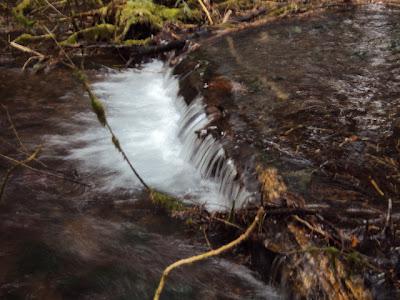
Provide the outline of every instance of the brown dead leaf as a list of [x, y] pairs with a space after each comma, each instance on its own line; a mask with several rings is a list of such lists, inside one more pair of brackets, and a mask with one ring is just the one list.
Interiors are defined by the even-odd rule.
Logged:
[[262, 186], [262, 191], [264, 202], [268, 202], [266, 203], [271, 204], [282, 206], [281, 196], [287, 192], [287, 188], [282, 178], [278, 174], [277, 170], [275, 168], [271, 168], [263, 169], [258, 165], [257, 170], [259, 175], [258, 178]]

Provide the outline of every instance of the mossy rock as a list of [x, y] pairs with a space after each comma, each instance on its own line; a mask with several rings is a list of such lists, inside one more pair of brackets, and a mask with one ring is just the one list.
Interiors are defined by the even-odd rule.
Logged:
[[160, 4], [157, 4], [150, 0], [127, 0], [116, 13], [115, 16], [117, 27], [117, 41], [132, 40], [143, 40], [159, 32], [166, 22], [181, 22], [196, 18], [199, 16], [198, 12], [190, 8], [186, 3], [182, 3], [179, 7], [175, 7], [171, 8]]
[[67, 45], [71, 45], [78, 44], [79, 40], [83, 40], [86, 42], [109, 41], [114, 37], [116, 27], [111, 24], [100, 24], [95, 26], [84, 29], [69, 36], [67, 39], [60, 43], [63, 46]]
[[173, 212], [185, 210], [185, 206], [181, 201], [174, 197], [158, 191], [152, 190], [150, 193], [151, 200], [152, 200], [154, 204], [164, 209], [169, 212]]
[[32, 20], [28, 19], [25, 15], [26, 13], [32, 9], [32, 1], [30, 0], [22, 0], [16, 5], [12, 11], [13, 14], [16, 20], [23, 25], [27, 27], [31, 27], [35, 22]]

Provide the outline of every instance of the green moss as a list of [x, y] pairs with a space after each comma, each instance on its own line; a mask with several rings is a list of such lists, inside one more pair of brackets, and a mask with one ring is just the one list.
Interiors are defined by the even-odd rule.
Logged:
[[346, 255], [345, 258], [349, 265], [352, 267], [351, 270], [362, 268], [365, 264], [361, 255], [356, 251], [352, 251], [352, 252]]
[[77, 44], [79, 40], [83, 40], [87, 42], [95, 42], [101, 40], [107, 41], [113, 38], [115, 31], [115, 26], [111, 24], [98, 24], [98, 25], [84, 29], [71, 35], [65, 40], [59, 44], [63, 46], [68, 45], [72, 45]]
[[15, 42], [19, 44], [26, 44], [30, 42], [53, 39], [54, 35], [48, 34], [35, 36], [27, 33], [24, 33], [17, 37], [14, 41]]
[[119, 140], [113, 135], [112, 138], [112, 142], [116, 149], [120, 152], [122, 152], [122, 151]]
[[180, 211], [184, 210], [184, 206], [183, 203], [174, 197], [168, 195], [154, 190], [152, 190], [150, 194], [153, 203], [165, 209], [169, 212]]
[[133, 39], [129, 39], [124, 41], [123, 44], [130, 46], [139, 45], [139, 46], [142, 45], [147, 45], [151, 40], [151, 38], [147, 38], [143, 39], [139, 39], [135, 40]]
[[202, 12], [201, 10], [197, 8], [197, 2], [196, 5], [190, 6], [185, 2], [181, 2], [183, 3], [180, 6], [181, 13], [180, 17], [179, 17], [181, 21], [188, 22], [199, 22], [202, 18]]
[[111, 41], [128, 45], [144, 45], [148, 43], [152, 36], [160, 32], [166, 22], [187, 22], [193, 20], [197, 21], [201, 19], [201, 13], [198, 9], [192, 8], [184, 1], [177, 7], [172, 8], [159, 4], [154, 3], [152, 0], [127, 0], [120, 2], [117, 6], [113, 5], [107, 5], [94, 10], [96, 16], [100, 17], [101, 22], [105, 22], [106, 19], [114, 20], [115, 25], [105, 23], [84, 29], [71, 35], [60, 44], [63, 45], [72, 45], [76, 44], [80, 41], [93, 42], [100, 40]]
[[118, 21], [118, 40], [125, 40], [128, 33], [133, 25], [140, 24], [146, 27], [150, 30], [156, 31], [161, 29], [163, 22], [160, 16], [156, 12], [156, 5], [152, 1], [148, 0], [137, 0], [133, 1], [127, 1], [125, 5], [117, 12], [116, 17]]
[[86, 76], [81, 70], [77, 69], [75, 71], [74, 69], [73, 75], [82, 83], [87, 82], [87, 80], [88, 80]]
[[[106, 121], [105, 110], [101, 102], [94, 94], [90, 93], [89, 94], [91, 101], [92, 109], [95, 113], [100, 123], [104, 126], [106, 125]], [[118, 144], [119, 146], [119, 141]], [[120, 151], [120, 148], [119, 149]]]
[[168, 20], [172, 21], [177, 20], [181, 17], [181, 9], [177, 8], [169, 8], [165, 7], [167, 8], [161, 9], [160, 14], [160, 18], [161, 16], [164, 20]]
[[182, 3], [179, 7], [171, 8], [159, 4], [155, 4], [152, 0], [128, 0], [117, 12], [115, 15], [117, 21], [118, 41], [129, 40], [127, 39], [138, 40], [144, 40], [154, 34], [161, 30], [165, 22], [179, 22], [186, 21], [197, 18], [201, 15], [198, 10], [191, 9], [186, 3]]
[[14, 16], [18, 22], [25, 26], [30, 27], [35, 23], [33, 20], [28, 19], [25, 15], [31, 8], [32, 7], [32, 3], [31, 0], [22, 0], [20, 3], [15, 6], [12, 12]]
[[[74, 72], [75, 77], [82, 83], [86, 90], [88, 94], [91, 101], [92, 110], [94, 111], [100, 123], [104, 126], [105, 126], [107, 122], [106, 117], [105, 110], [103, 105], [99, 98], [92, 92], [89, 86], [87, 78], [83, 72], [77, 69]], [[119, 148], [119, 142], [116, 138], [114, 139], [113, 137], [113, 142], [116, 147], [118, 146]], [[119, 150], [121, 151], [120, 147]]]

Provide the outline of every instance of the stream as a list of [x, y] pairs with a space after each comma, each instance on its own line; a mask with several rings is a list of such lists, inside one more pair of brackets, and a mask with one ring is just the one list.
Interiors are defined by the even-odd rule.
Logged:
[[[371, 175], [393, 199], [394, 217], [398, 217], [399, 182], [392, 165], [373, 163], [375, 157], [384, 157], [384, 161], [399, 162], [393, 142], [397, 138], [393, 120], [399, 119], [400, 93], [400, 11], [375, 4], [347, 12], [328, 13], [306, 19], [284, 20], [216, 39], [192, 54], [174, 69], [155, 59], [134, 69], [117, 70], [104, 67], [88, 72], [94, 91], [105, 104], [108, 120], [137, 171], [150, 186], [191, 203], [203, 205], [208, 211], [225, 211], [243, 206], [257, 199], [255, 163], [277, 168], [291, 191], [305, 197], [308, 205], [332, 208], [341, 213], [331, 221], [355, 228], [353, 214], [376, 217], [386, 210], [387, 203], [377, 196], [368, 179]], [[189, 232], [183, 224], [154, 209], [142, 187], [112, 143], [109, 133], [100, 125], [91, 109], [89, 100], [67, 71], [57, 69], [48, 74], [28, 74], [18, 69], [0, 68], [0, 94], [23, 144], [15, 137], [5, 110], [0, 108], [0, 136], [1, 154], [22, 160], [35, 149], [42, 149], [38, 160], [31, 165], [59, 176], [53, 177], [24, 168], [17, 168], [6, 187], [0, 223], [0, 299], [151, 299], [164, 268], [175, 261], [208, 250], [203, 234]], [[161, 299], [283, 299], [288, 287], [276, 288], [262, 280], [259, 274], [227, 258], [217, 258], [172, 271]], [[208, 107], [217, 107], [222, 117], [216, 123]], [[3, 175], [11, 164], [1, 159], [0, 170]]]
[[[145, 65], [139, 70], [130, 70], [100, 75], [97, 82], [93, 85], [94, 91], [105, 103], [109, 122], [138, 172], [149, 185], [164, 192], [186, 199], [190, 203], [204, 204], [208, 210], [225, 210], [231, 208], [233, 199], [242, 204], [250, 197], [249, 193], [239, 187], [233, 179], [237, 175], [232, 161], [224, 161], [224, 149], [212, 137], [199, 142], [196, 132], [202, 129], [209, 121], [200, 98], [188, 106], [178, 94], [179, 88], [178, 80], [172, 76], [172, 69], [166, 67], [158, 60]], [[142, 186], [121, 156], [115, 152], [105, 129], [98, 125], [91, 112], [75, 114], [76, 127], [73, 135], [48, 136], [49, 141], [55, 148], [60, 147], [69, 149], [66, 159], [79, 161], [81, 167], [78, 172], [103, 173], [97, 188], [110, 192], [116, 189], [140, 190]], [[210, 176], [214, 168], [218, 164], [218, 170], [214, 176]], [[66, 123], [65, 126], [71, 127], [74, 123]]]
[[[28, 75], [16, 70], [5, 70], [0, 73], [3, 79], [2, 94], [24, 145], [29, 149], [41, 144], [43, 149], [37, 167], [44, 168], [91, 186], [90, 187], [46, 176], [27, 170], [19, 170], [6, 190], [6, 203], [1, 213], [0, 234], [3, 241], [0, 258], [1, 275], [0, 295], [1, 299], [24, 299], [29, 294], [34, 299], [151, 299], [164, 268], [176, 260], [206, 251], [204, 237], [186, 233], [182, 225], [152, 207], [137, 180], [112, 144], [108, 132], [101, 127], [89, 106], [89, 101], [69, 75], [62, 71], [46, 75]], [[201, 99], [189, 107], [178, 94], [178, 81], [161, 61], [153, 61], [137, 69], [117, 71], [106, 69], [90, 72], [94, 90], [104, 102], [109, 122], [138, 171], [151, 186], [179, 197], [190, 203], [204, 204], [210, 210], [224, 210], [231, 207], [230, 197], [244, 198], [248, 193], [235, 186], [233, 163], [221, 161], [224, 154], [221, 145], [208, 145], [202, 150], [192, 144], [196, 129], [208, 123]], [[174, 271], [163, 294], [163, 299], [280, 299], [279, 293], [259, 279], [257, 274], [243, 266], [224, 259], [214, 259]], [[212, 151], [220, 169], [219, 176], [207, 176], [208, 170], [202, 158]], [[14, 153], [13, 135], [6, 126], [2, 136], [4, 154]]]

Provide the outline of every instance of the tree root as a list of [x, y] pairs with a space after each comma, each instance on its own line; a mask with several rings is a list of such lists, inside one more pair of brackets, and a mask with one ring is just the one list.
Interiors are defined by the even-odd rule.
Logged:
[[211, 257], [219, 255], [235, 247], [250, 237], [251, 234], [257, 226], [261, 219], [262, 220], [265, 213], [263, 207], [260, 207], [257, 212], [256, 216], [251, 224], [242, 235], [241, 235], [236, 239], [227, 244], [220, 247], [214, 250], [209, 251], [201, 254], [177, 261], [166, 268], [163, 273], [153, 299], [155, 300], [159, 300], [165, 284], [167, 277], [172, 270], [183, 265], [190, 264], [199, 261], [204, 260]]

